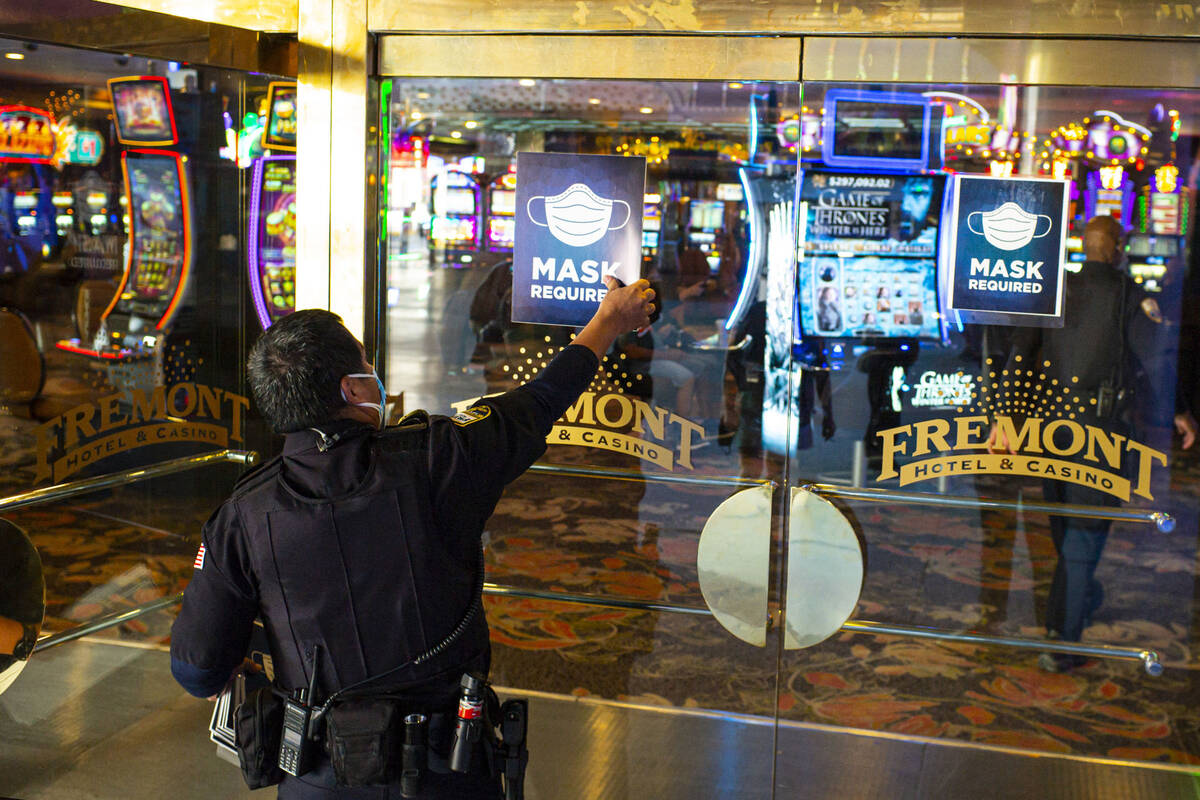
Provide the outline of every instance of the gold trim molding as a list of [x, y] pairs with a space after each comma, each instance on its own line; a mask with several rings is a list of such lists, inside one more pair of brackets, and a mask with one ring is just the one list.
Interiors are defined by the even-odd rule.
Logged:
[[1037, 39], [805, 37], [802, 74], [805, 81], [995, 84], [1180, 88], [1193, 88], [1200, 85], [1200, 65], [1196, 43], [1176, 41], [1102, 41]]
[[424, 0], [419, 3], [400, 0], [371, 0], [369, 26], [375, 32], [489, 31], [494, 32], [618, 32], [648, 34], [663, 32], [703, 32], [724, 34], [949, 35], [1140, 37], [1178, 38], [1200, 36], [1200, 10], [1191, 3], [1163, 3], [1144, 0], [1089, 0], [1085, 2], [1048, 2], [1044, 0], [1017, 0], [1007, 3], [990, 0], [646, 0], [508, 0], [499, 3], [479, 0]]
[[799, 78], [801, 39], [793, 37], [621, 36], [590, 38], [549, 35], [383, 35], [379, 37], [378, 72], [383, 76], [428, 77], [514, 77], [673, 80], [734, 80], [793, 81]]

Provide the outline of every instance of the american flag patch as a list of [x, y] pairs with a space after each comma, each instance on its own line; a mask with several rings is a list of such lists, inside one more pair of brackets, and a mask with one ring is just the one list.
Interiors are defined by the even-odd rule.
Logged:
[[203, 569], [206, 551], [205, 545], [202, 543], [199, 548], [193, 564], [194, 569], [200, 570]]

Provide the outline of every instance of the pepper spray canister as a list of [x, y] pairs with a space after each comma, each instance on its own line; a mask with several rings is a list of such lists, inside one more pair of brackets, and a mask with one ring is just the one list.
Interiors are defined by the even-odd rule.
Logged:
[[450, 770], [463, 773], [469, 772], [474, 745], [481, 739], [484, 724], [485, 684], [482, 678], [469, 674], [464, 674], [460, 683], [460, 693], [453, 744], [449, 761]]

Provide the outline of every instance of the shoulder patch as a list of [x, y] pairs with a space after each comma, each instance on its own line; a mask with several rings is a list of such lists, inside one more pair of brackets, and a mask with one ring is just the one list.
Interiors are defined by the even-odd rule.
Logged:
[[491, 413], [491, 409], [489, 406], [479, 405], [467, 409], [458, 413], [451, 417], [452, 422], [460, 427], [464, 427], [487, 418]]

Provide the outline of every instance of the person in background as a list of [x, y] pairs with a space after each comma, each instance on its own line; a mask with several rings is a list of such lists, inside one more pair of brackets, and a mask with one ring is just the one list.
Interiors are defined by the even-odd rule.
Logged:
[[[1042, 382], [1071, 388], [1071, 396], [1078, 396], [1084, 411], [1078, 413], [1079, 424], [1096, 426], [1109, 434], [1137, 438], [1132, 428], [1135, 394], [1159, 377], [1145, 374], [1141, 366], [1148, 354], [1138, 353], [1130, 338], [1137, 315], [1157, 316], [1157, 305], [1141, 291], [1124, 269], [1124, 228], [1111, 216], [1097, 216], [1087, 222], [1082, 236], [1086, 261], [1078, 273], [1066, 273], [1062, 328], [1019, 328], [1014, 331], [1006, 368], [1010, 374], [1035, 368]], [[1050, 514], [1050, 527], [1057, 558], [1046, 610], [1045, 624], [1048, 638], [1076, 642], [1103, 601], [1103, 588], [1094, 576], [1112, 523], [1108, 520]], [[1109, 493], [1063, 480], [1043, 479], [1043, 495], [1047, 502], [1099, 506], [1118, 506], [1120, 501]], [[1087, 660], [1081, 656], [1046, 652], [1039, 657], [1039, 667], [1057, 673], [1078, 667]], [[1197, 433], [1195, 421], [1185, 407], [1177, 407], [1174, 421], [1184, 449], [1192, 447]], [[1011, 444], [1001, 430], [993, 426], [989, 439], [989, 452], [1012, 452]], [[1068, 438], [1071, 432], [1061, 427], [1057, 432]]]

